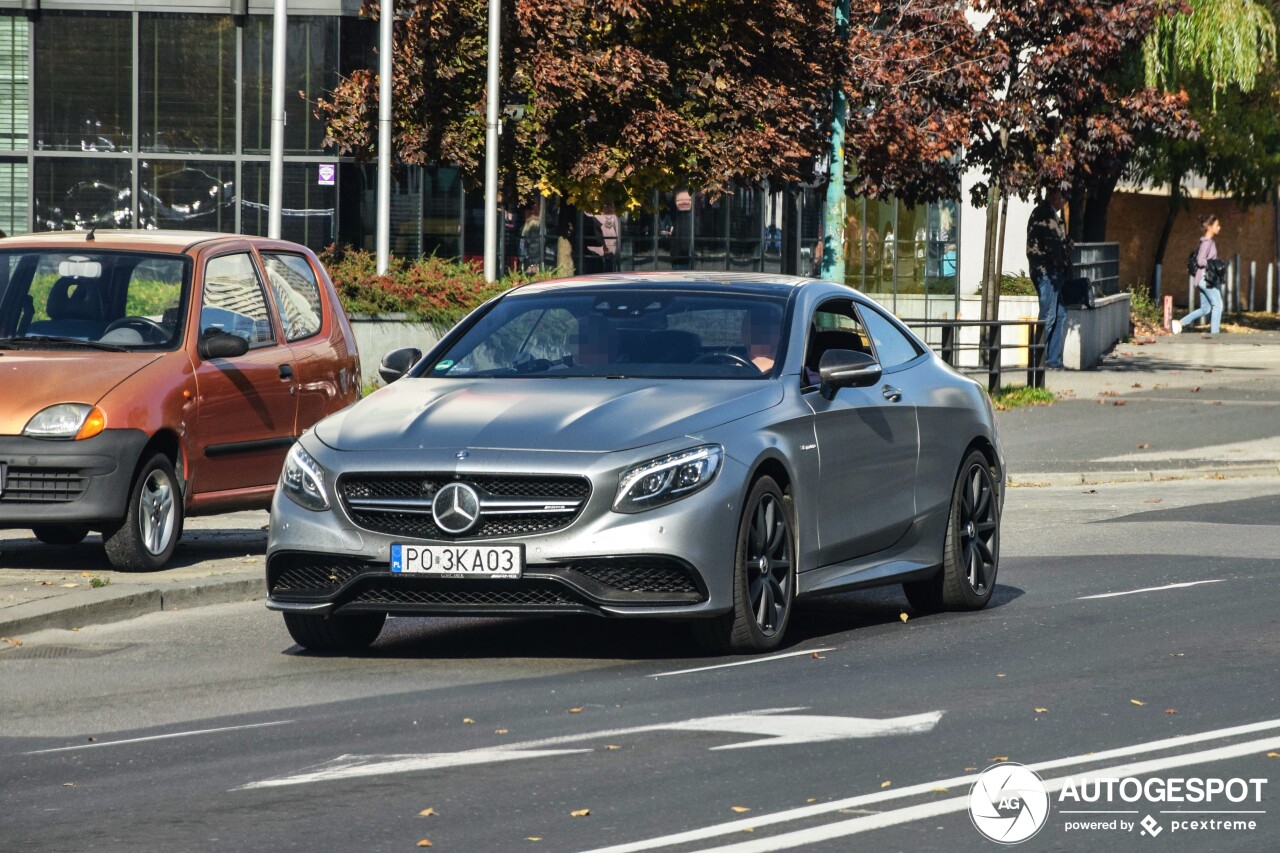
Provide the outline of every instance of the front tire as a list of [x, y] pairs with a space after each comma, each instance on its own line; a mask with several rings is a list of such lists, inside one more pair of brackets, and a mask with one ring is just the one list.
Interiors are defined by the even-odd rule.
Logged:
[[104, 541], [107, 557], [115, 569], [127, 572], [154, 571], [164, 566], [172, 556], [181, 535], [183, 520], [183, 499], [172, 464], [167, 455], [156, 453], [140, 467], [130, 494], [125, 518], [118, 528], [104, 533]]
[[89, 528], [85, 526], [68, 524], [59, 524], [57, 525], [42, 525], [32, 528], [32, 532], [39, 541], [45, 544], [65, 546], [74, 545], [82, 542], [89, 532]]
[[326, 653], [348, 654], [359, 653], [369, 648], [377, 638], [383, 628], [386, 617], [386, 613], [344, 615], [340, 616], [321, 616], [309, 614], [283, 613], [286, 628], [295, 642], [308, 650]]
[[781, 643], [793, 609], [796, 585], [795, 537], [792, 504], [772, 478], [765, 476], [756, 481], [748, 496], [740, 522], [734, 564], [733, 609], [722, 616], [694, 622], [695, 630], [703, 646], [712, 652], [759, 653], [777, 648]]
[[944, 545], [943, 564], [939, 573], [927, 580], [905, 583], [904, 590], [912, 607], [924, 613], [945, 609], [958, 611], [983, 609], [989, 602], [995, 587], [999, 557], [1000, 497], [996, 472], [983, 453], [975, 450], [968, 455], [961, 467], [954, 487]]

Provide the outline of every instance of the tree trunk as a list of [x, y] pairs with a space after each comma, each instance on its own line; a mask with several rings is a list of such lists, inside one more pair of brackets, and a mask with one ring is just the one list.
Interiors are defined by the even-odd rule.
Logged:
[[1000, 192], [993, 185], [988, 194], [986, 209], [986, 230], [984, 246], [982, 282], [981, 320], [986, 321], [997, 319], [1000, 292], [1000, 282], [998, 254], [1002, 254], [1000, 218]]
[[1077, 243], [1086, 242], [1084, 235], [1087, 212], [1086, 207], [1091, 201], [1094, 189], [1092, 183], [1088, 184], [1078, 180], [1073, 186], [1068, 208], [1065, 215], [1069, 239]]
[[1080, 242], [1097, 243], [1106, 241], [1107, 221], [1109, 206], [1118, 181], [1118, 176], [1108, 176], [1100, 179], [1090, 187], [1087, 203], [1082, 217]]
[[[1154, 300], [1155, 297], [1156, 266], [1160, 266], [1165, 255], [1174, 225], [1182, 204], [1181, 189], [1181, 175], [1177, 175], [1170, 182], [1170, 189], [1166, 217], [1157, 246], [1148, 285], [1149, 293]], [[1176, 264], [1166, 272], [1176, 275], [1182, 268]], [[1176, 291], [1166, 285], [1164, 291], [1171, 294]], [[1172, 275], [1167, 277], [1168, 283], [1174, 280]]]

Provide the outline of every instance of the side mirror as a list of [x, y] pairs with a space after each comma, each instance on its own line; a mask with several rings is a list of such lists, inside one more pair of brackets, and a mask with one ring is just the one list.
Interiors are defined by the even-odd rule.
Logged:
[[422, 358], [422, 352], [416, 348], [401, 348], [388, 353], [383, 357], [378, 369], [378, 373], [384, 384], [389, 384], [404, 376], [414, 364]]
[[204, 360], [232, 358], [238, 357], [247, 353], [249, 349], [249, 343], [245, 338], [217, 330], [211, 329], [203, 333], [198, 340], [197, 349], [200, 358]]
[[819, 366], [819, 372], [822, 382], [836, 388], [847, 387], [867, 387], [879, 381], [882, 375], [882, 368], [873, 356], [865, 353], [851, 350], [833, 349], [823, 353]]

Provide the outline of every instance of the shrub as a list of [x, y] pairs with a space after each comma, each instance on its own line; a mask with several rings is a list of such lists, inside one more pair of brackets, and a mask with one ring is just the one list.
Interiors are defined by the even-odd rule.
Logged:
[[387, 273], [381, 276], [376, 273], [376, 255], [367, 251], [332, 245], [319, 255], [335, 285], [347, 314], [374, 314], [403, 313], [413, 320], [452, 324], [488, 299], [515, 286], [552, 277], [553, 273], [542, 273], [532, 276], [521, 273], [511, 273], [494, 283], [485, 281], [481, 264], [432, 256], [415, 259], [391, 258]]

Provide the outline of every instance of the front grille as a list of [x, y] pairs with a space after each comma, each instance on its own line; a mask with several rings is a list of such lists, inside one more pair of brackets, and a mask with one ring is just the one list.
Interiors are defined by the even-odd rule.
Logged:
[[[448, 541], [515, 537], [564, 529], [576, 519], [590, 494], [590, 484], [587, 478], [572, 476], [508, 475], [480, 475], [457, 477], [451, 474], [424, 473], [413, 475], [360, 474], [343, 476], [338, 482], [338, 492], [344, 508], [358, 526], [371, 531], [409, 538]], [[445, 532], [436, 525], [431, 513], [431, 504], [437, 490], [452, 482], [463, 482], [475, 488], [481, 500], [480, 519], [476, 526], [459, 536]]]
[[10, 466], [7, 470], [4, 490], [0, 497], [0, 502], [13, 503], [64, 503], [76, 500], [83, 494], [87, 486], [88, 478], [76, 470], [29, 468]]
[[352, 600], [351, 604], [379, 604], [434, 605], [468, 607], [546, 606], [553, 607], [577, 607], [578, 602], [566, 594], [554, 589], [524, 587], [512, 589], [475, 590], [457, 589], [415, 589], [376, 586], [364, 590]]
[[321, 554], [282, 554], [272, 559], [268, 571], [270, 595], [283, 594], [292, 596], [309, 595], [326, 595], [338, 589], [362, 572], [371, 571], [386, 571], [386, 565], [376, 565], [360, 560]]
[[623, 592], [658, 594], [699, 594], [700, 590], [688, 570], [678, 561], [659, 558], [628, 558], [605, 560], [583, 560], [569, 564], [567, 568], [591, 579], [604, 586]]

